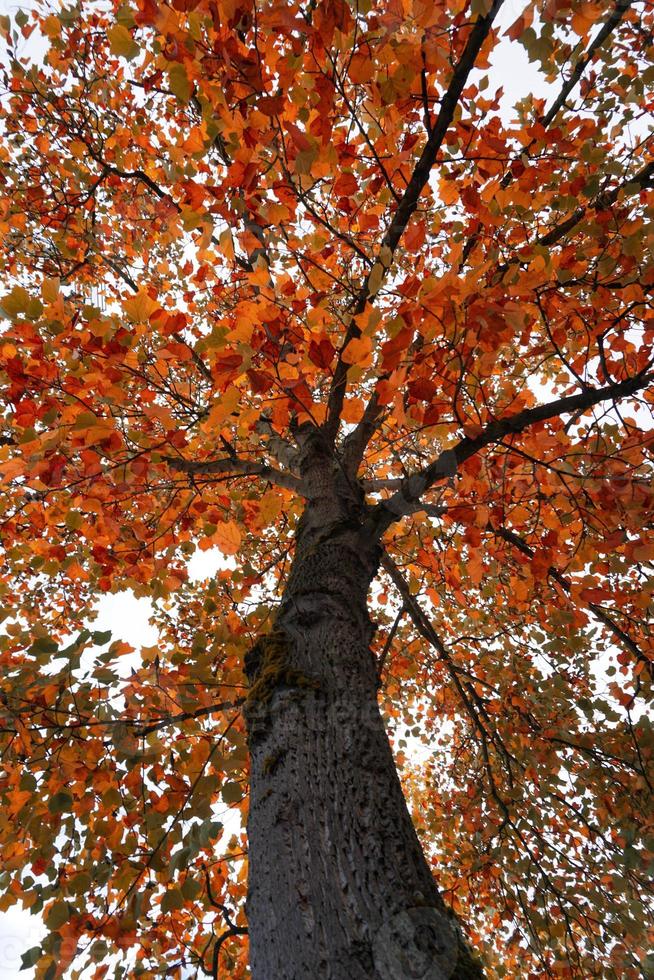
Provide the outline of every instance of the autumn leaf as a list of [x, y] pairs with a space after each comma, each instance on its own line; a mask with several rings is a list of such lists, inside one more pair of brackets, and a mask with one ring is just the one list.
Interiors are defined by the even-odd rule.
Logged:
[[139, 46], [125, 26], [117, 24], [108, 30], [107, 35], [109, 42], [111, 52], [115, 55], [131, 60], [138, 56], [140, 50]]
[[[466, 4], [317, 1], [307, 4], [137, 0], [131, 4], [66, 5], [0, 17], [7, 54], [0, 112], [0, 248], [3, 271], [0, 337], [0, 624], [0, 912], [19, 904], [39, 917], [46, 935], [22, 960], [39, 977], [205, 974], [237, 979], [397, 972], [388, 936], [418, 923], [470, 977], [640, 977], [651, 959], [652, 770], [651, 695], [654, 676], [651, 613], [654, 362], [651, 213], [653, 164], [645, 124], [653, 97], [653, 7], [612, 1], [513, 11], [484, 0]], [[304, 923], [275, 942], [268, 910], [280, 921]], [[338, 883], [343, 867], [357, 884], [357, 903]], [[426, 944], [416, 956], [428, 972], [440, 969]]]
[[375, 296], [379, 290], [383, 281], [385, 270], [384, 262], [380, 260], [374, 264], [368, 278], [368, 296], [371, 298]]
[[370, 337], [364, 336], [350, 341], [346, 349], [343, 353], [343, 360], [346, 364], [359, 365], [363, 366], [367, 364], [371, 363], [372, 341]]
[[359, 188], [359, 184], [356, 177], [350, 173], [344, 173], [338, 177], [333, 186], [333, 194], [340, 196], [348, 196], [356, 193]]
[[183, 64], [179, 63], [174, 63], [168, 70], [168, 74], [170, 89], [178, 98], [181, 102], [185, 103], [189, 101], [191, 93], [191, 87], [188, 76]]
[[232, 521], [219, 523], [213, 535], [213, 539], [225, 556], [237, 554], [240, 548], [242, 539], [239, 529], [236, 523]]
[[158, 308], [158, 304], [150, 297], [145, 289], [142, 289], [134, 296], [128, 299], [123, 302], [123, 308], [131, 321], [135, 323], [139, 323], [147, 321], [154, 311]]

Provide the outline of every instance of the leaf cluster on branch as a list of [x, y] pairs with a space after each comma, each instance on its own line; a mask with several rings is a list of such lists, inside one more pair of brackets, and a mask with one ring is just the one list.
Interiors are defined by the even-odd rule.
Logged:
[[[48, 937], [24, 959], [48, 980], [90, 964], [99, 979], [116, 953], [135, 977], [195, 969], [212, 976], [246, 977], [246, 835], [233, 816], [247, 808], [243, 654], [271, 623], [292, 562], [295, 532], [312, 487], [301, 468], [303, 440], [315, 439], [352, 490], [359, 522], [384, 551], [372, 603], [381, 699], [420, 833], [447, 901], [466, 924], [490, 976], [639, 978], [646, 962], [652, 859], [652, 725], [646, 711], [652, 680], [654, 277], [652, 258], [652, 4], [643, 0], [527, 4], [513, 24], [498, 0], [308, 0], [138, 0], [82, 3], [0, 19], [6, 52], [0, 115], [0, 263], [6, 287], [0, 305], [0, 544], [3, 550], [0, 706], [0, 911], [19, 901], [45, 918]], [[151, 601], [157, 644], [137, 650], [87, 629], [100, 596], [125, 589]], [[544, 86], [509, 109], [487, 74], [519, 50], [539, 69]], [[191, 556], [216, 548], [225, 557], [215, 577], [199, 582], [188, 570]], [[424, 766], [413, 760], [408, 744], [428, 750]], [[39, 65], [29, 62], [32, 44], [45, 50]]]

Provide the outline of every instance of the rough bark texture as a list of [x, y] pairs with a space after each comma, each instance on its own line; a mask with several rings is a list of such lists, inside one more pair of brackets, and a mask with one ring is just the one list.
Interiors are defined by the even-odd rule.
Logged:
[[251, 801], [248, 827], [250, 872], [248, 907], [252, 974], [254, 979], [404, 980], [412, 977], [427, 980], [482, 976], [438, 894], [409, 816], [377, 703], [377, 671], [369, 646], [372, 628], [367, 609], [367, 592], [379, 558], [373, 545], [361, 536], [357, 497], [340, 483], [329, 459], [311, 455], [315, 487], [298, 533], [296, 558], [273, 632], [257, 643], [246, 660], [251, 692], [246, 705], [251, 753]]

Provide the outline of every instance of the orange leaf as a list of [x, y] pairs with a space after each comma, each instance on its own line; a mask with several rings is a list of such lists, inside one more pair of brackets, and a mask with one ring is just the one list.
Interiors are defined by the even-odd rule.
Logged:
[[240, 549], [242, 539], [240, 530], [234, 521], [229, 521], [219, 524], [212, 538], [213, 541], [225, 555], [235, 555]]
[[351, 340], [345, 349], [342, 356], [343, 361], [347, 364], [354, 365], [367, 366], [372, 363], [372, 339], [366, 336]]

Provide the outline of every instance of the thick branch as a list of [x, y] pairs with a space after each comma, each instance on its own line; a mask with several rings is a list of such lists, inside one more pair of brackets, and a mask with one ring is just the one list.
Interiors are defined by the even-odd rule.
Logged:
[[352, 478], [356, 476], [367, 445], [377, 429], [385, 408], [379, 404], [377, 392], [374, 392], [367, 405], [362, 418], [355, 428], [347, 437], [344, 442], [343, 455], [343, 466], [347, 475]]
[[401, 488], [403, 483], [404, 478], [400, 477], [391, 477], [387, 478], [379, 478], [364, 480], [361, 481], [361, 485], [364, 491], [369, 492], [378, 492], [385, 489], [390, 490], [390, 489], [397, 490]]
[[[489, 12], [475, 21], [461, 58], [456, 67], [447, 90], [441, 100], [439, 112], [408, 184], [382, 240], [380, 250], [380, 256], [389, 252], [392, 256], [417, 206], [420, 195], [428, 180], [431, 171], [453, 117], [467, 79], [475, 64], [478, 54], [491, 29], [494, 20], [504, 0], [494, 0]], [[377, 262], [362, 285], [351, 313], [351, 320], [340, 351], [331, 387], [324, 430], [327, 440], [333, 443], [336, 437], [346, 389], [348, 366], [343, 360], [342, 355], [349, 342], [360, 334], [355, 318], [364, 311], [370, 294], [370, 278]], [[381, 263], [386, 271], [391, 263], [385, 261]]]
[[604, 401], [617, 399], [631, 395], [643, 389], [654, 379], [654, 374], [641, 373], [632, 378], [599, 388], [589, 388], [577, 394], [564, 397], [492, 422], [476, 437], [465, 437], [452, 448], [441, 453], [438, 458], [422, 470], [404, 479], [401, 488], [387, 500], [383, 501], [374, 508], [371, 515], [372, 528], [379, 536], [399, 518], [415, 510], [415, 506], [426, 491], [439, 480], [453, 476], [460, 465], [487, 446], [499, 442], [508, 435], [518, 434], [530, 426], [562, 415], [585, 411]]
[[295, 472], [299, 466], [300, 458], [298, 448], [278, 434], [273, 427], [271, 420], [263, 413], [255, 426], [255, 431], [265, 438], [264, 448], [267, 455], [271, 456], [280, 464], [291, 472]]
[[419, 197], [429, 178], [431, 170], [452, 120], [462, 92], [482, 46], [490, 31], [494, 20], [502, 5], [503, 0], [495, 0], [487, 15], [478, 18], [472, 29], [462, 56], [455, 70], [448, 89], [441, 100], [439, 113], [434, 123], [429, 137], [403, 196], [381, 244], [394, 251], [417, 206]]
[[175, 457], [165, 457], [165, 461], [171, 468], [187, 474], [191, 477], [200, 476], [227, 475], [240, 476], [238, 475], [257, 476], [271, 483], [300, 494], [303, 494], [303, 485], [300, 479], [290, 474], [284, 473], [271, 466], [242, 459], [234, 455], [218, 459], [203, 461], [193, 461]]

